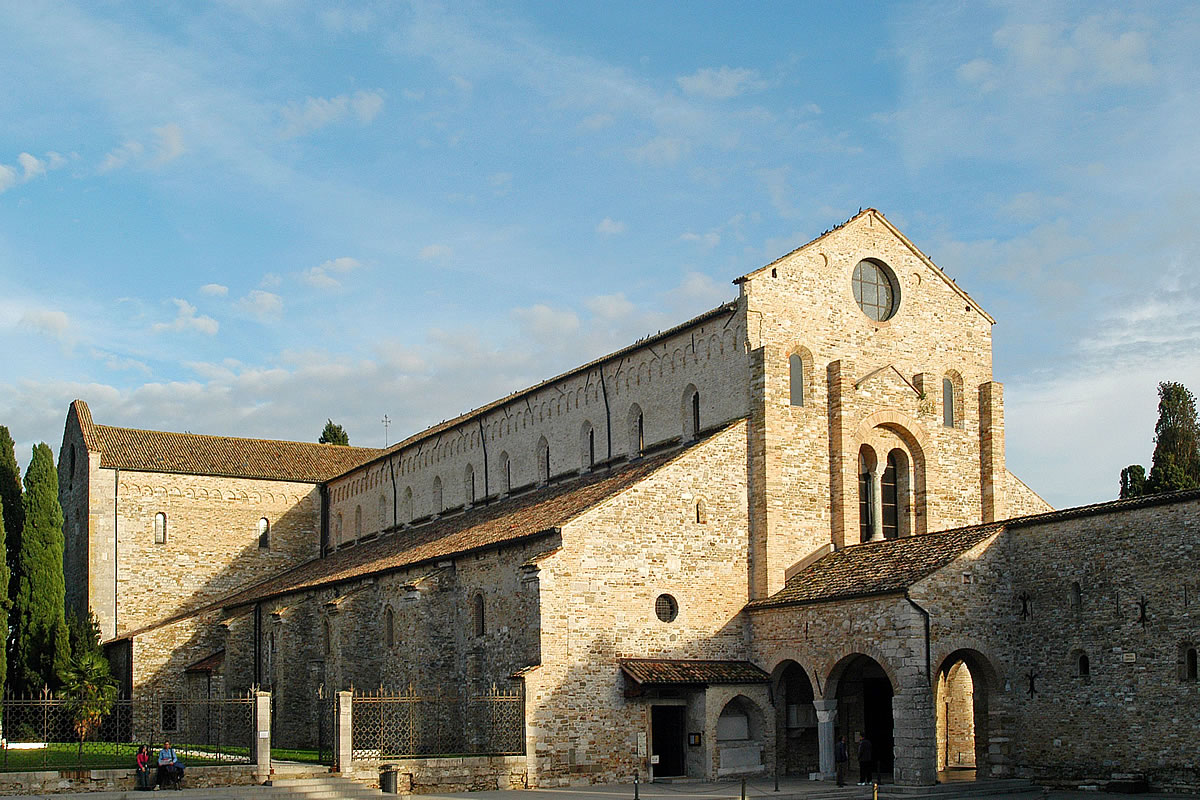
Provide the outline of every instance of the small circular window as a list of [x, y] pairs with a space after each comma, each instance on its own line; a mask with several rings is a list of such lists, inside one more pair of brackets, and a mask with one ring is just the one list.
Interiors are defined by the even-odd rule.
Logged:
[[852, 281], [855, 300], [866, 315], [876, 321], [886, 321], [895, 314], [899, 299], [899, 292], [895, 277], [889, 268], [881, 262], [869, 259], [860, 261], [854, 269]]
[[675, 620], [678, 614], [678, 604], [674, 597], [668, 594], [662, 594], [656, 599], [655, 606], [655, 611], [658, 618], [664, 622], [671, 622]]

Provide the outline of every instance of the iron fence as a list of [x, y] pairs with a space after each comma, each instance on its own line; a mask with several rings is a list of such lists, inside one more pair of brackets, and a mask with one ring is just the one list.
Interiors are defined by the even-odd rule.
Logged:
[[352, 699], [352, 760], [377, 761], [381, 759], [457, 755], [508, 755], [524, 753], [524, 699], [520, 690], [506, 691], [494, 687], [482, 695], [463, 695], [439, 693], [420, 693], [410, 686], [405, 691], [393, 692], [382, 689], [368, 693], [354, 693]]
[[11, 771], [123, 768], [134, 766], [139, 745], [145, 744], [152, 750], [151, 762], [164, 741], [170, 740], [185, 765], [250, 763], [254, 756], [254, 695], [201, 699], [158, 696], [116, 700], [111, 709], [82, 739], [68, 700], [46, 690], [29, 696], [6, 695], [0, 702], [4, 734], [0, 742], [0, 770]]

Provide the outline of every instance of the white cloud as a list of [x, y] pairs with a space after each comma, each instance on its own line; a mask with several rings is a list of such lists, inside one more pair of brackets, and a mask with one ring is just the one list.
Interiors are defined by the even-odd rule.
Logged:
[[144, 151], [143, 145], [135, 140], [128, 140], [120, 146], [109, 152], [105, 157], [99, 167], [100, 173], [106, 173], [126, 166], [141, 156]]
[[0, 163], [0, 194], [15, 186], [45, 175], [48, 170], [56, 169], [66, 164], [66, 159], [54, 152], [47, 153], [45, 161], [27, 152], [20, 152], [17, 157], [17, 167]]
[[606, 216], [596, 227], [596, 232], [605, 235], [616, 235], [623, 234], [626, 230], [626, 223], [614, 220]]
[[263, 288], [277, 288], [283, 284], [283, 280], [282, 276], [276, 273], [270, 272], [264, 274], [259, 285]]
[[302, 102], [292, 102], [280, 110], [284, 122], [282, 134], [285, 138], [293, 138], [354, 116], [363, 126], [373, 121], [383, 107], [384, 97], [382, 90], [360, 90], [352, 95], [344, 94], [331, 97], [310, 97]]
[[19, 327], [49, 335], [61, 341], [65, 341], [70, 327], [70, 318], [65, 312], [57, 310], [35, 309], [24, 312], [19, 321]]
[[556, 341], [560, 337], [567, 337], [576, 333], [580, 327], [579, 316], [572, 310], [555, 310], [544, 304], [536, 304], [530, 307], [513, 309], [512, 315], [519, 325], [525, 338], [549, 341]]
[[710, 231], [703, 234], [699, 234], [692, 232], [686, 232], [680, 236], [680, 241], [693, 242], [698, 243], [707, 249], [711, 249], [717, 246], [720, 242], [720, 235], [715, 231]]
[[177, 311], [175, 319], [169, 323], [155, 323], [152, 327], [153, 332], [176, 331], [195, 331], [209, 335], [215, 335], [219, 328], [218, 322], [213, 318], [203, 315], [197, 315], [197, 308], [186, 300], [175, 298], [171, 302], [175, 304]]
[[766, 88], [766, 82], [761, 79], [757, 71], [745, 68], [733, 68], [723, 66], [717, 69], [711, 68], [702, 68], [692, 75], [677, 77], [677, 82], [686, 94], [713, 99], [728, 99], [747, 92], [758, 91]]
[[199, 291], [203, 294], [210, 296], [227, 296], [228, 292], [228, 287], [220, 284], [212, 283], [201, 286]]
[[671, 292], [675, 299], [682, 301], [687, 307], [696, 308], [698, 312], [708, 308], [715, 307], [732, 299], [733, 292], [727, 284], [719, 283], [709, 276], [698, 272], [691, 272], [686, 274], [679, 285]]
[[325, 262], [306, 271], [301, 276], [302, 280], [312, 286], [319, 288], [340, 288], [342, 284], [333, 274], [344, 274], [361, 267], [361, 262], [353, 258], [347, 257], [339, 257]]
[[0, 194], [18, 183], [19, 175], [17, 171], [12, 167], [0, 163]]
[[183, 134], [179, 124], [171, 123], [152, 129], [157, 139], [157, 150], [154, 161], [158, 165], [162, 165], [174, 160], [183, 154], [186, 150], [183, 141]]
[[279, 295], [261, 290], [252, 290], [237, 302], [237, 308], [244, 313], [262, 322], [272, 321], [279, 318], [283, 309], [283, 300]]
[[687, 140], [675, 137], [659, 136], [632, 150], [631, 155], [634, 161], [654, 165], [668, 165], [676, 163], [683, 157], [689, 154], [691, 147]]
[[598, 317], [608, 320], [613, 320], [629, 316], [635, 309], [634, 304], [626, 298], [623, 292], [609, 295], [601, 295], [588, 298], [585, 302], [585, 306]]
[[18, 162], [24, 170], [23, 180], [28, 181], [35, 177], [45, 174], [46, 170], [46, 164], [28, 153], [23, 152], [18, 155]]
[[440, 244], [430, 244], [421, 249], [418, 256], [422, 260], [444, 260], [450, 258], [453, 254], [453, 250], [448, 246]]

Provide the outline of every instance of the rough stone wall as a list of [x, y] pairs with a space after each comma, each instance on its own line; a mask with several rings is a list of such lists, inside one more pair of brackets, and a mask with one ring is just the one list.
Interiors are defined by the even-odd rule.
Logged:
[[[117, 498], [119, 537], [116, 557], [119, 566], [117, 633], [135, 630], [209, 602], [319, 555], [320, 505], [318, 489], [311, 484], [145, 472], [121, 471]], [[94, 513], [112, 515], [113, 495], [92, 496]], [[155, 515], [165, 513], [167, 528], [166, 543], [155, 543]], [[260, 548], [258, 524], [263, 517], [270, 523], [270, 548]], [[93, 591], [102, 602], [104, 588], [93, 583]]]
[[[494, 687], [509, 692], [520, 688], [511, 678], [518, 671], [537, 663], [539, 655], [538, 588], [522, 565], [558, 543], [553, 535], [499, 549], [469, 553], [437, 565], [425, 565], [360, 582], [288, 596], [264, 603], [261, 649], [265, 685], [277, 692], [275, 734], [285, 746], [315, 746], [318, 686], [325, 685], [327, 696], [344, 689], [402, 691], [410, 687], [425, 695], [479, 696]], [[230, 646], [242, 663], [253, 646], [252, 629]], [[476, 635], [475, 601], [484, 598], [483, 635]], [[390, 646], [386, 623], [390, 609], [393, 626]], [[274, 652], [267, 661], [273, 636]], [[328, 648], [324, 631], [329, 624]]]
[[1038, 514], [1054, 510], [1045, 500], [1038, 495], [1016, 476], [1009, 472], [1006, 476], [1008, 501], [1007, 514], [1009, 518], [1034, 514]]
[[[186, 668], [222, 649], [225, 642], [225, 631], [221, 624], [219, 611], [193, 615], [132, 637], [132, 671], [135, 736], [148, 742], [159, 727], [157, 701], [166, 698], [181, 698], [207, 695], [193, 682], [189, 682]], [[213, 696], [221, 696], [225, 687], [218, 679]]]
[[[741, 659], [747, 656], [746, 631], [740, 611], [747, 599], [746, 498], [746, 424], [741, 422], [687, 451], [633, 487], [586, 512], [562, 528], [563, 550], [541, 562], [541, 666], [526, 676], [531, 779], [541, 786], [577, 782], [626, 780], [645, 765], [637, 756], [637, 736], [646, 733], [651, 699], [626, 699], [617, 659], [631, 657]], [[670, 593], [678, 603], [678, 617], [667, 623], [656, 616], [656, 598]], [[696, 501], [705, 499], [706, 522], [696, 522]]]
[[[754, 597], [765, 596], [781, 589], [786, 569], [833, 539], [838, 545], [858, 542], [857, 465], [859, 448], [863, 443], [904, 449], [917, 473], [924, 472], [924, 485], [911, 486], [904, 505], [914, 532], [938, 530], [981, 520], [984, 487], [1001, 495], [1006, 486], [981, 470], [981, 440], [989, 442], [988, 469], [1003, 469], [1003, 448], [991, 447], [990, 432], [980, 428], [979, 388], [991, 382], [991, 322], [881, 219], [868, 213], [748, 277], [741, 286], [755, 373], [751, 452], [753, 480], [764, 483], [753, 495]], [[879, 259], [893, 270], [901, 292], [898, 311], [889, 321], [877, 322], [863, 314], [853, 296], [852, 273], [864, 258]], [[804, 365], [804, 405], [791, 404], [789, 357], [798, 353]], [[950, 376], [957, 387], [955, 427], [942, 426], [943, 377]], [[988, 424], [1002, 426], [1002, 407], [989, 409]]]
[[[637, 454], [631, 409], [636, 405], [643, 413], [645, 447], [693, 435], [692, 392], [700, 392], [700, 429], [708, 429], [746, 415], [749, 398], [743, 315], [734, 309], [652, 342], [610, 362], [573, 372], [560, 380], [464, 422], [330, 483], [330, 540], [334, 548], [381, 531], [470, 503], [473, 474], [474, 499], [482, 499], [486, 494], [495, 495], [505, 492], [504, 459], [510, 464], [512, 489], [544, 481], [541, 444], [548, 448], [551, 478], [588, 468], [587, 428], [594, 430], [595, 462]], [[435, 480], [440, 483], [440, 503], [436, 502]]]

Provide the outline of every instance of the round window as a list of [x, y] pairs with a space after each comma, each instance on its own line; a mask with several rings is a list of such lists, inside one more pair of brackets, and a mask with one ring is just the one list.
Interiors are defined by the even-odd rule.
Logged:
[[671, 622], [675, 620], [678, 614], [678, 604], [674, 597], [668, 594], [662, 594], [656, 599], [655, 610], [657, 617], [664, 622]]
[[881, 262], [873, 260], [862, 260], [855, 267], [852, 281], [855, 300], [866, 315], [876, 321], [886, 321], [895, 314], [899, 300], [899, 292], [896, 280], [890, 269]]

